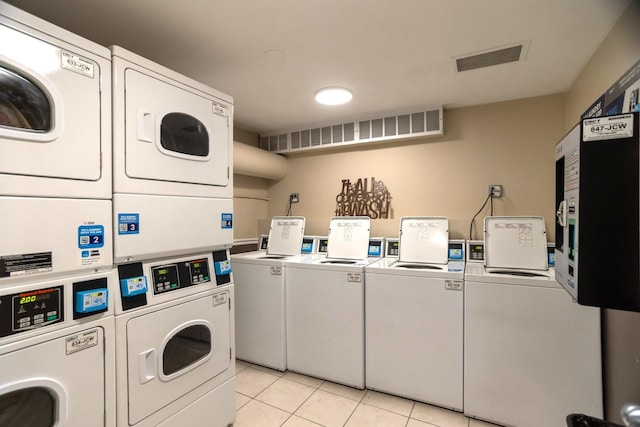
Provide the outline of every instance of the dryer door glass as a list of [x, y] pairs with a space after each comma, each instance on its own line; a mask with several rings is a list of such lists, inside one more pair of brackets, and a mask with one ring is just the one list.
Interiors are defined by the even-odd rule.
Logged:
[[47, 132], [51, 130], [52, 124], [52, 107], [48, 97], [42, 89], [29, 79], [13, 71], [0, 66], [0, 126], [40, 132]]
[[198, 361], [210, 354], [212, 349], [210, 329], [204, 325], [193, 325], [181, 330], [168, 341], [163, 352], [163, 373], [168, 376], [189, 367]]
[[44, 388], [31, 387], [0, 395], [0, 426], [7, 427], [51, 427], [56, 423], [55, 406], [54, 397]]
[[171, 113], [164, 116], [161, 123], [161, 144], [164, 149], [186, 155], [202, 157], [207, 157], [209, 154], [209, 136], [204, 124], [194, 117], [183, 113]]

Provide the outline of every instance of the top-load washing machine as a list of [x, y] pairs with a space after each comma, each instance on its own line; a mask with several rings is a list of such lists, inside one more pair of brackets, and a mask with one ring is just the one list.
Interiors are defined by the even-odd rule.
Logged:
[[[231, 257], [234, 274], [236, 315], [236, 358], [282, 371], [286, 370], [285, 295], [286, 284], [285, 280], [286, 260], [295, 255], [301, 254], [304, 235], [305, 217], [272, 217], [266, 251], [259, 251], [237, 254]], [[307, 249], [313, 250], [313, 237]]]
[[[554, 271], [548, 267], [548, 255], [544, 219], [540, 217], [486, 217], [485, 222], [484, 263], [468, 261], [465, 274], [465, 296], [464, 411], [466, 415], [505, 425], [519, 426], [564, 425], [566, 416], [572, 413], [583, 413], [602, 418], [602, 391], [600, 321], [599, 309], [577, 305], [554, 279]], [[482, 258], [482, 244], [469, 245], [475, 249], [475, 258]]]
[[233, 101], [231, 97], [117, 46], [112, 46], [113, 75], [113, 146], [114, 258], [117, 263], [203, 251], [219, 245], [230, 247], [233, 241], [233, 196], [232, 149]]
[[[403, 217], [400, 223], [399, 256], [388, 257], [365, 267], [366, 283], [365, 289], [366, 373], [365, 387], [461, 411], [463, 406], [463, 277], [462, 242], [452, 242], [450, 252], [448, 236], [448, 221], [446, 217]], [[449, 260], [449, 252], [456, 260]]]
[[111, 73], [110, 53], [107, 49], [6, 4], [0, 2], [0, 133], [0, 236], [0, 284], [32, 280], [34, 275], [54, 275], [111, 266], [112, 262], [111, 235]]
[[304, 261], [294, 259], [286, 263], [286, 284], [287, 369], [320, 378], [358, 388], [364, 388], [364, 267], [380, 258], [368, 258], [369, 249], [370, 219], [366, 217], [333, 217], [330, 222], [327, 256], [319, 259]]

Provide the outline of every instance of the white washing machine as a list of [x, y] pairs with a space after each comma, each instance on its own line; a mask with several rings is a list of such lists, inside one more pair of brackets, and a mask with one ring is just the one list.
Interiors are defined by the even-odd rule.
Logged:
[[129, 426], [230, 426], [235, 420], [235, 373], [233, 284], [228, 251], [223, 250], [181, 257], [118, 265], [120, 291], [116, 304], [117, 413], [118, 425]]
[[232, 148], [233, 102], [231, 97], [159, 65], [117, 46], [111, 47], [113, 66], [113, 175], [114, 226], [115, 230], [114, 258], [116, 263], [212, 250], [212, 245], [233, 245], [233, 198]]
[[[305, 217], [272, 217], [266, 252], [260, 251], [237, 254], [231, 257], [233, 267], [235, 288], [236, 344], [236, 357], [247, 362], [254, 363], [282, 371], [286, 370], [285, 281], [285, 263], [288, 258], [300, 254], [303, 247]], [[310, 242], [304, 249], [313, 251], [313, 237]]]
[[519, 426], [564, 425], [566, 416], [572, 413], [583, 413], [602, 418], [603, 406], [601, 359], [600, 314], [597, 308], [580, 306], [571, 299], [555, 280], [553, 269], [547, 269], [547, 247], [543, 217], [487, 217], [485, 221], [485, 263], [467, 262], [465, 277], [465, 302], [464, 411], [466, 415], [504, 425]]
[[40, 280], [27, 284], [0, 286], [0, 365], [2, 370], [0, 385], [0, 425], [5, 427], [42, 426], [115, 426], [115, 356], [114, 305], [115, 275], [113, 269], [99, 273], [83, 274], [71, 277]]
[[461, 260], [462, 250], [452, 248], [452, 254], [459, 260], [449, 261], [448, 238], [448, 219], [441, 217], [404, 217], [400, 223], [399, 257], [388, 257], [365, 267], [365, 319], [366, 343], [365, 352], [366, 378], [365, 383], [368, 388], [460, 411], [463, 409], [463, 276], [464, 264]]
[[293, 371], [362, 389], [364, 385], [364, 267], [380, 258], [368, 258], [369, 248], [370, 219], [366, 217], [334, 217], [330, 222], [327, 256], [317, 259], [294, 259], [286, 263], [286, 284], [287, 369]]
[[41, 274], [64, 276], [74, 271], [106, 267], [112, 265], [111, 224], [111, 70], [110, 53], [107, 49], [8, 5], [0, 2], [0, 133], [0, 236], [0, 284], [26, 282]]

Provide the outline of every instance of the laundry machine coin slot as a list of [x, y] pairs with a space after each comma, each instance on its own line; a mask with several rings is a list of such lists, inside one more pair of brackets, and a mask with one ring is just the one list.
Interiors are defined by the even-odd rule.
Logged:
[[147, 306], [147, 279], [143, 272], [143, 268], [142, 263], [138, 262], [139, 263], [123, 264], [118, 266], [118, 274], [120, 282], [121, 298], [122, 309], [125, 311], [140, 307]]
[[231, 283], [231, 277], [232, 269], [231, 264], [228, 258], [228, 251], [223, 250], [212, 252], [214, 264], [216, 279], [217, 287], [226, 284]]
[[147, 281], [145, 276], [139, 276], [141, 277], [125, 278], [120, 281], [121, 286], [121, 290], [123, 297], [130, 297], [142, 294], [145, 294], [148, 288]]
[[108, 309], [109, 294], [107, 286], [107, 278], [101, 278], [73, 283], [74, 303], [74, 309], [73, 318], [77, 319], [93, 315], [107, 311]]

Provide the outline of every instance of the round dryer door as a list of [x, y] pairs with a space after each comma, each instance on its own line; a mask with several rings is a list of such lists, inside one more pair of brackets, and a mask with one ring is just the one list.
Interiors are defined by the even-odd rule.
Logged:
[[29, 387], [0, 395], [0, 425], [6, 427], [49, 427], [55, 425], [56, 421], [55, 404], [55, 397], [51, 394], [49, 389], [42, 387]]

